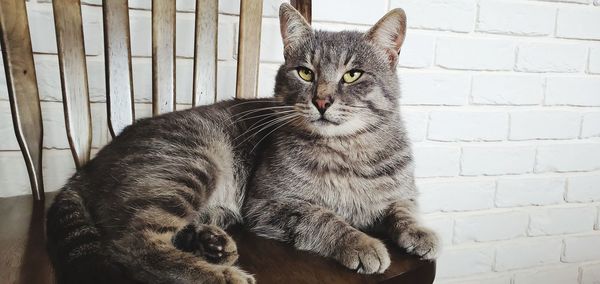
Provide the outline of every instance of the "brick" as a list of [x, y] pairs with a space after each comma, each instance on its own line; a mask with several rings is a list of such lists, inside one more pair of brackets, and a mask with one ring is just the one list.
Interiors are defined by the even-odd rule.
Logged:
[[46, 102], [42, 102], [41, 104], [43, 128], [44, 130], [43, 145], [48, 148], [65, 149], [69, 149], [65, 127], [63, 112], [63, 108], [62, 103]]
[[534, 206], [555, 204], [564, 203], [563, 197], [565, 189], [565, 180], [562, 178], [505, 178], [497, 180], [496, 202], [496, 206], [501, 207], [528, 206], [534, 205]]
[[504, 240], [525, 236], [527, 231], [528, 221], [528, 215], [524, 212], [515, 211], [514, 212], [491, 213], [476, 215], [472, 215], [457, 217], [455, 219], [454, 236], [453, 240], [455, 244], [466, 242], [482, 242]]
[[587, 4], [591, 3], [591, 0], [542, 0], [540, 1], [553, 2], [559, 2], [572, 3]]
[[[193, 81], [193, 60], [185, 58], [185, 59], [179, 57], [176, 61], [176, 100], [178, 104], [188, 104], [188, 105], [192, 103]], [[205, 96], [200, 98], [201, 103], [213, 103], [215, 98], [210, 98]]]
[[408, 26], [414, 28], [418, 28], [438, 30], [446, 30], [460, 32], [469, 32], [473, 30], [475, 16], [476, 14], [476, 3], [472, 0], [439, 0], [426, 2], [418, 0], [392, 0], [390, 3], [390, 8], [394, 8], [399, 7], [404, 9], [409, 17]]
[[60, 77], [57, 55], [45, 55], [35, 54], [34, 58], [38, 88], [40, 99], [46, 101], [62, 101]]
[[151, 15], [148, 11], [130, 10], [129, 14], [130, 18], [131, 52], [132, 56], [141, 56], [150, 57], [152, 54], [152, 50]]
[[45, 190], [48, 192], [59, 190], [75, 172], [75, 167], [71, 152], [70, 150], [65, 150], [45, 149], [43, 153], [43, 160], [44, 182]]
[[[194, 52], [194, 48], [195, 20], [194, 15], [180, 13], [176, 15], [176, 56], [183, 57], [193, 58]], [[181, 1], [177, 0], [178, 4]]]
[[514, 280], [513, 284], [528, 284], [535, 283], [554, 284], [577, 283], [578, 279], [578, 268], [575, 266], [569, 266], [565, 267], [559, 266], [561, 267], [554, 267], [550, 269], [536, 270], [527, 271], [519, 272], [515, 273]]
[[471, 83], [470, 76], [463, 74], [433, 73], [402, 72], [400, 75], [402, 94], [401, 103], [405, 105], [462, 105], [467, 104], [470, 91]]
[[473, 76], [473, 83], [471, 96], [473, 104], [520, 105], [533, 105], [540, 104], [543, 100], [543, 92], [544, 80], [540, 77], [535, 76], [484, 74], [478, 74]]
[[[33, 51], [41, 53], [57, 53], [56, 37], [55, 32], [54, 20], [51, 6], [47, 5], [39, 5], [34, 8], [29, 6], [27, 10]], [[84, 40], [85, 50], [87, 55], [100, 55], [103, 51], [102, 25], [100, 21], [101, 17], [101, 11], [100, 7], [82, 6], [82, 15], [84, 35]]]
[[515, 43], [507, 40], [489, 39], [473, 39], [453, 37], [439, 38], [437, 42], [436, 57], [436, 64], [444, 68], [464, 70], [512, 70], [515, 58]]
[[430, 228], [436, 232], [442, 241], [443, 244], [451, 244], [452, 240], [453, 233], [454, 221], [452, 217], [448, 216], [439, 216], [435, 217], [431, 216], [423, 216], [423, 223], [426, 227]]
[[587, 171], [600, 169], [600, 143], [576, 143], [572, 144], [564, 144], [539, 146], [538, 149], [535, 172], [558, 172], [581, 171]]
[[152, 64], [150, 58], [134, 58], [132, 61], [134, 96], [136, 102], [143, 102], [152, 103]]
[[503, 112], [499, 112], [479, 111], [475, 112], [459, 111], [433, 111], [430, 115], [430, 120], [429, 124], [428, 137], [430, 140], [443, 141], [496, 141], [505, 140], [508, 132], [508, 115]]
[[578, 44], [548, 43], [537, 42], [533, 43], [521, 43], [518, 47], [516, 65], [516, 70], [527, 72], [579, 72], [583, 70], [586, 64], [587, 58], [587, 52], [585, 46]]
[[415, 159], [415, 166], [416, 164], [415, 175], [418, 177], [453, 176], [459, 175], [459, 166], [460, 150], [458, 147], [440, 146], [427, 146], [417, 145], [413, 148]]
[[[6, 81], [6, 76], [2, 75], [0, 75], [0, 100], [8, 100], [8, 91]], [[0, 74], [5, 74], [4, 71], [4, 65], [2, 64], [0, 64]], [[0, 52], [0, 59], [3, 63], [3, 59], [2, 52]]]
[[232, 83], [236, 81], [236, 77], [237, 71], [235, 62], [218, 62], [217, 87], [217, 100], [220, 101], [235, 98], [235, 84]]
[[581, 279], [580, 283], [583, 284], [598, 284], [600, 279], [600, 263], [595, 263], [597, 264], [589, 264], [583, 265], [580, 267]]
[[106, 102], [105, 70], [104, 66], [105, 64], [102, 58], [94, 57], [88, 57], [87, 62], [88, 88], [91, 103], [92, 102]]
[[592, 175], [578, 176], [568, 177], [568, 186], [567, 190], [566, 199], [569, 202], [595, 202], [600, 201], [600, 174], [597, 173]]
[[[494, 207], [494, 198], [496, 187], [494, 181], [463, 181], [457, 182], [443, 181], [430, 182], [425, 181], [416, 183], [420, 191], [419, 201], [422, 212], [444, 211], [442, 212], [479, 210], [486, 209]], [[446, 202], [449, 200], [454, 200], [451, 202]]]
[[[23, 157], [20, 151], [4, 151], [0, 153], [0, 186], [3, 190], [0, 191], [0, 197], [5, 197], [31, 194], [30, 186], [28, 176]], [[74, 172], [75, 168], [72, 156], [70, 150], [53, 150], [43, 149], [42, 167], [44, 182], [46, 192], [57, 191]]]
[[3, 123], [0, 123], [0, 137], [3, 137], [0, 140], [0, 150], [18, 150], [20, 149], [17, 141], [13, 126], [10, 105], [8, 101], [0, 101], [0, 120]]
[[[494, 273], [490, 276], [486, 276], [482, 277], [481, 276], [465, 278], [461, 278], [457, 280], [444, 281], [439, 283], [450, 284], [483, 284], [481, 283], [490, 284], [512, 284], [512, 275], [499, 275], [498, 273]], [[440, 281], [436, 281], [437, 284]]]
[[583, 116], [582, 128], [581, 132], [581, 136], [586, 138], [589, 137], [595, 137], [600, 136], [600, 112], [594, 112], [592, 113], [585, 113]]
[[463, 147], [461, 167], [461, 175], [471, 176], [472, 175], [495, 175], [528, 173], [532, 171], [535, 158], [535, 148], [530, 146], [467, 146]]
[[600, 26], [600, 11], [586, 7], [562, 7], [558, 10], [556, 36], [560, 37], [567, 38], [600, 40], [600, 29], [597, 28]]
[[543, 239], [534, 238], [521, 241], [505, 243], [496, 247], [495, 271], [503, 271], [540, 266], [550, 264], [559, 263], [562, 249], [562, 240], [545, 238]]
[[0, 197], [5, 197], [29, 194], [31, 193], [28, 176], [23, 156], [20, 151], [0, 151], [0, 189]]
[[429, 117], [429, 113], [425, 111], [417, 111], [402, 109], [401, 112], [401, 116], [405, 123], [405, 127], [408, 134], [409, 139], [414, 142], [423, 141], [425, 138], [427, 132]]
[[564, 252], [561, 261], [569, 263], [589, 261], [596, 261], [600, 260], [600, 235], [596, 234], [594, 235], [576, 236], [572, 236], [566, 237], [564, 241], [565, 245]]
[[138, 119], [152, 117], [152, 105], [148, 103], [135, 103], [134, 108], [135, 106], [135, 111], [136, 119]]
[[460, 248], [450, 248], [443, 251], [437, 262], [437, 270], [436, 277], [441, 278], [460, 277], [480, 273], [490, 272], [493, 264], [494, 256], [494, 249], [489, 246], [472, 246], [474, 247]]
[[260, 64], [259, 71], [258, 97], [273, 97], [274, 95], [275, 77], [279, 68], [279, 65], [268, 64]]
[[264, 62], [270, 62], [281, 63], [284, 61], [283, 54], [283, 45], [281, 37], [279, 30], [279, 22], [274, 20], [270, 20], [268, 21], [263, 21], [262, 28], [261, 37], [260, 60]]
[[[240, 0], [219, 0], [219, 13], [226, 14], [235, 15], [239, 15]], [[283, 0], [265, 0], [263, 4], [263, 17], [277, 17], [280, 4], [284, 2], [290, 3], [286, 0], [282, 1]], [[315, 6], [313, 6], [313, 11], [315, 10]]]
[[572, 139], [578, 137], [581, 120], [581, 116], [579, 112], [569, 111], [518, 111], [510, 113], [510, 129], [509, 140], [516, 140], [549, 139]]
[[218, 48], [217, 52], [219, 60], [230, 60], [234, 58], [234, 53], [238, 51], [234, 50], [237, 48], [237, 39], [236, 28], [235, 23], [223, 22], [224, 23], [219, 23], [218, 28]]
[[530, 221], [528, 233], [529, 236], [557, 235], [566, 234], [571, 234], [589, 231], [593, 231], [596, 217], [596, 207], [575, 207], [573, 208], [549, 208], [536, 210], [530, 214]]
[[152, 3], [151, 0], [130, 0], [128, 1], [129, 7], [130, 9], [134, 8], [135, 9], [139, 9], [150, 10], [151, 8]]
[[104, 103], [91, 103], [92, 127], [92, 147], [100, 148], [107, 144], [111, 140], [111, 136], [108, 129], [108, 124], [106, 104]]
[[413, 32], [407, 34], [400, 53], [398, 65], [402, 67], [415, 68], [423, 68], [431, 66], [433, 64], [435, 47], [435, 38], [434, 36], [415, 33]]
[[586, 106], [600, 106], [600, 78], [572, 77], [552, 77], [554, 78], [547, 78], [545, 103], [548, 105], [563, 105]]
[[[339, 1], [335, 0], [322, 0], [313, 2], [312, 13], [313, 21], [322, 21], [341, 22], [372, 25], [378, 21], [387, 11], [387, 3], [384, 1], [371, 2], [368, 6], [362, 0], [352, 0], [344, 1], [344, 5], [340, 5]], [[360, 10], [360, 14], [356, 12]]]
[[590, 50], [589, 60], [588, 67], [588, 72], [594, 74], [600, 74], [600, 46], [596, 46], [598, 47], [591, 47]]
[[554, 31], [556, 9], [552, 7], [527, 3], [496, 1], [481, 1], [479, 4], [479, 9], [477, 26], [476, 30], [492, 33], [500, 33], [524, 35], [535, 36], [552, 34]]

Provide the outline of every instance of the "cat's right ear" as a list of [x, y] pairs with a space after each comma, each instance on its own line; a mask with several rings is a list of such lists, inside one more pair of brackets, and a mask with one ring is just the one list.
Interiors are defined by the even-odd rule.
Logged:
[[310, 26], [303, 17], [294, 7], [287, 3], [282, 3], [279, 10], [280, 27], [284, 48], [284, 54], [286, 54], [290, 51], [294, 49], [297, 45], [308, 37], [312, 35], [312, 30]]

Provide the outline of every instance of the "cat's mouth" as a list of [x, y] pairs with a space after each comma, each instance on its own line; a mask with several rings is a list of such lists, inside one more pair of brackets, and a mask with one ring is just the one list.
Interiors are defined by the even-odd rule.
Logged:
[[316, 120], [312, 121], [314, 124], [319, 125], [339, 125], [340, 123], [333, 121], [328, 119], [323, 116], [321, 116]]

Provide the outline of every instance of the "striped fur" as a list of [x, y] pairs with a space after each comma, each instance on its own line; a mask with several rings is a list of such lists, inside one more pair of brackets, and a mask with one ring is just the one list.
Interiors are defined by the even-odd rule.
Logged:
[[[310, 28], [292, 7], [282, 7], [281, 14], [283, 35], [292, 34], [285, 42], [285, 61], [277, 75], [275, 96], [295, 108], [300, 115], [290, 126], [277, 130], [265, 156], [258, 166], [244, 208], [247, 223], [260, 235], [289, 242], [299, 249], [308, 250], [337, 260], [344, 265], [361, 273], [381, 273], [389, 266], [390, 260], [384, 244], [362, 232], [383, 227], [390, 237], [407, 250], [430, 260], [438, 254], [438, 239], [434, 233], [420, 224], [416, 215], [417, 208], [412, 153], [399, 112], [398, 104], [400, 93], [396, 70], [397, 56], [404, 38], [406, 19], [403, 11], [394, 9], [365, 34], [354, 32], [311, 32]], [[330, 97], [333, 103], [322, 115], [311, 101], [315, 97]], [[352, 70], [359, 70], [364, 73], [357, 81], [347, 84], [341, 80], [344, 73]], [[316, 77], [311, 81], [304, 81], [297, 73], [297, 66], [311, 69]]]
[[[391, 264], [388, 254], [382, 242], [362, 232], [380, 227], [401, 246], [426, 258], [435, 258], [438, 246], [436, 236], [418, 222], [412, 155], [398, 110], [399, 89], [395, 67], [405, 28], [404, 14], [399, 10], [391, 11], [367, 33], [314, 31], [290, 5], [282, 4], [280, 14], [285, 46], [285, 61], [276, 76], [275, 98], [228, 101], [140, 120], [127, 128], [72, 177], [56, 198], [48, 213], [47, 228], [49, 250], [60, 283], [112, 283], [123, 277], [145, 283], [255, 283], [254, 277], [232, 265], [237, 258], [236, 244], [222, 229], [242, 220], [254, 231], [264, 236], [292, 243], [297, 248], [334, 258], [344, 265], [361, 273], [381, 273]], [[314, 96], [332, 98], [332, 105], [322, 115], [311, 102]], [[360, 69], [365, 73], [353, 84], [341, 83], [341, 76], [351, 69]], [[312, 69], [316, 80], [308, 82], [299, 79], [297, 71], [299, 66]]]

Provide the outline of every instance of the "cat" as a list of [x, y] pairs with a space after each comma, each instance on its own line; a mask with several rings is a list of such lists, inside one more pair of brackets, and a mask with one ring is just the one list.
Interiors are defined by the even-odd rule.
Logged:
[[301, 15], [289, 6], [282, 6], [280, 17], [285, 59], [276, 76], [275, 97], [293, 107], [298, 116], [274, 133], [267, 152], [259, 162], [245, 201], [243, 215], [249, 227], [259, 235], [292, 243], [296, 249], [311, 251], [323, 256], [332, 257], [345, 266], [361, 273], [383, 273], [390, 264], [390, 258], [382, 242], [361, 231], [382, 228], [401, 247], [426, 259], [434, 259], [438, 252], [438, 238], [434, 232], [420, 224], [417, 217], [417, 191], [414, 181], [413, 159], [407, 135], [398, 111], [399, 86], [396, 68], [398, 57], [406, 32], [406, 16], [402, 9], [392, 10], [365, 33], [345, 31], [341, 32], [313, 31]]
[[237, 99], [140, 120], [125, 129], [70, 179], [55, 198], [47, 213], [47, 235], [48, 249], [59, 283], [113, 283], [122, 279], [132, 279], [145, 283], [256, 283], [253, 276], [234, 265], [238, 257], [235, 241], [222, 229], [241, 222], [259, 235], [288, 242], [298, 248], [336, 259], [342, 264], [361, 273], [381, 273], [390, 265], [389, 255], [381, 242], [360, 231], [381, 227], [403, 248], [426, 259], [435, 258], [439, 249], [436, 235], [417, 221], [416, 189], [414, 184], [412, 156], [398, 110], [399, 89], [395, 70], [406, 27], [406, 17], [401, 9], [392, 10], [366, 33], [313, 31], [300, 14], [288, 3], [280, 6], [280, 18], [285, 60], [276, 77], [275, 96], [271, 98], [244, 100]]

